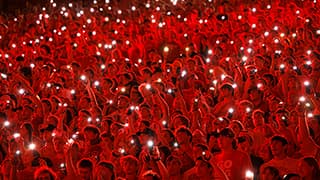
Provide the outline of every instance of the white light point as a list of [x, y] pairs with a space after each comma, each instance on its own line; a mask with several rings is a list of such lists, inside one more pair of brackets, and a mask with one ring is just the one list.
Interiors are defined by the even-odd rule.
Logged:
[[181, 74], [182, 78], [183, 77], [187, 74], [186, 70], [183, 70]]
[[151, 85], [150, 84], [146, 84], [146, 86], [145, 86], [147, 90], [150, 90], [151, 89]]
[[99, 81], [95, 81], [94, 84], [96, 87], [100, 85]]
[[169, 52], [169, 47], [165, 46], [164, 48], [164, 52]]
[[20, 93], [21, 95], [25, 93], [25, 90], [23, 89], [19, 89], [18, 93], [19, 91], [19, 95]]
[[306, 100], [307, 99], [303, 96], [302, 95], [299, 99], [300, 102], [305, 102]]
[[4, 126], [6, 127], [10, 126], [10, 122], [7, 120], [5, 121], [4, 122]]
[[84, 81], [86, 80], [86, 76], [85, 75], [81, 75], [80, 78], [83, 82]]
[[37, 147], [36, 146], [34, 143], [30, 143], [32, 144], [29, 144], [28, 148], [30, 149], [28, 150], [33, 150]]

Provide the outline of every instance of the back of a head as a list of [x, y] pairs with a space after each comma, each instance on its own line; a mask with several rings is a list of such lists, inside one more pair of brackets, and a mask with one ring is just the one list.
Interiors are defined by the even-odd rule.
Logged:
[[57, 177], [54, 171], [51, 169], [47, 167], [41, 167], [37, 169], [34, 173], [34, 179], [36, 180], [47, 179], [52, 180], [56, 180], [57, 178]]
[[93, 167], [93, 163], [90, 159], [84, 158], [80, 160], [77, 165], [77, 168], [90, 168], [92, 171]]

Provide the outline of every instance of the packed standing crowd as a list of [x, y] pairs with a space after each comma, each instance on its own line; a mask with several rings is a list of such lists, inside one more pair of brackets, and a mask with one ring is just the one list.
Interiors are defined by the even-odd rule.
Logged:
[[77, 178], [85, 180], [101, 179], [173, 179], [226, 179], [235, 180], [320, 179], [320, 110], [320, 53], [319, 48], [320, 24], [319, 4], [316, 0], [268, 1], [175, 1], [95, 1], [88, 3], [57, 3], [52, 0], [42, 6], [30, 7], [26, 12], [0, 16], [0, 110], [1, 135], [0, 140], [0, 158], [1, 168], [0, 179], [72, 179]]

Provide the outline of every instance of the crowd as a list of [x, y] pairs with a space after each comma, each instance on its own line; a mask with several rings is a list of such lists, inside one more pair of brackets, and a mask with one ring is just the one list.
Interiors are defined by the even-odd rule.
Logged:
[[0, 160], [1, 166], [0, 179], [49, 180], [78, 178], [83, 180], [128, 179], [176, 180], [211, 179], [249, 180], [258, 179], [264, 180], [297, 179], [311, 180], [320, 179], [320, 77], [320, 23], [319, 4], [316, 0], [228, 1], [157, 0], [153, 1], [93, 1], [89, 3], [57, 3], [51, 0], [44, 4], [30, 7], [23, 11], [18, 11], [13, 15], [1, 14], [0, 19], [0, 124]]

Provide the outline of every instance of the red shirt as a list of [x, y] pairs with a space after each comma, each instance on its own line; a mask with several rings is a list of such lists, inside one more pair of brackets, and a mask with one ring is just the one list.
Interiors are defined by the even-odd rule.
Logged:
[[245, 179], [245, 175], [247, 170], [248, 170], [252, 171], [252, 165], [250, 159], [250, 157], [245, 153], [237, 150], [233, 150], [228, 152], [223, 152], [215, 156], [214, 160], [213, 158], [214, 163], [216, 163], [226, 174], [230, 180], [236, 180]]

